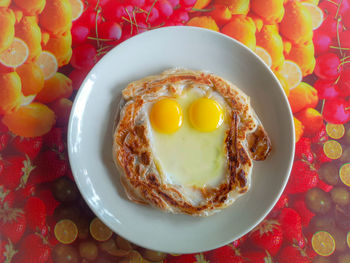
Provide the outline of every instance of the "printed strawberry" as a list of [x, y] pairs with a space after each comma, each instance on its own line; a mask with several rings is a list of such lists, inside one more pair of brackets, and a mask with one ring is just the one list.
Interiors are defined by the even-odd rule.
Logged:
[[64, 175], [67, 171], [68, 166], [66, 158], [64, 154], [53, 150], [44, 150], [35, 160], [36, 168], [33, 172], [33, 174], [30, 179], [30, 183], [36, 184], [39, 183], [52, 181]]
[[278, 262], [281, 263], [310, 263], [310, 261], [305, 250], [302, 249], [296, 245], [288, 245], [281, 249], [281, 251], [278, 258]]
[[45, 263], [49, 259], [50, 253], [50, 248], [47, 241], [41, 236], [38, 234], [28, 234], [22, 241], [20, 245], [18, 254], [16, 254], [14, 258], [14, 262], [39, 263]]
[[47, 133], [44, 137], [44, 143], [46, 147], [56, 150], [59, 152], [63, 152], [65, 147], [64, 146], [63, 140], [62, 138], [63, 133], [62, 128], [56, 127], [55, 127], [51, 129], [49, 133]]
[[55, 209], [60, 203], [55, 199], [51, 190], [49, 189], [44, 189], [39, 192], [38, 192], [36, 196], [40, 198], [45, 203], [47, 215], [52, 216]]
[[25, 206], [24, 210], [27, 218], [27, 224], [28, 228], [34, 231], [35, 231], [39, 230], [45, 226], [46, 220], [46, 208], [44, 203], [40, 198], [36, 197], [29, 197], [25, 205]]
[[252, 243], [256, 245], [258, 247], [268, 251], [272, 256], [276, 254], [279, 250], [282, 244], [283, 236], [282, 230], [279, 222], [275, 220], [270, 220], [266, 219], [256, 227], [250, 234], [251, 239]]
[[317, 157], [315, 164], [315, 167], [318, 169], [323, 163], [330, 162], [333, 160], [331, 159], [325, 155], [323, 148], [323, 145], [316, 145], [315, 148], [314, 152]]
[[292, 244], [296, 244], [300, 247], [304, 247], [305, 243], [305, 241], [302, 233], [302, 229], [301, 218], [297, 211], [291, 208], [283, 208], [279, 217], [279, 221], [281, 225], [281, 228], [283, 232], [283, 239], [288, 242]]
[[0, 181], [5, 187], [11, 190], [16, 188], [20, 188], [25, 186], [29, 177], [29, 176], [34, 168], [31, 163], [30, 159], [22, 156], [10, 156], [3, 160], [5, 165]]
[[273, 211], [277, 211], [283, 208], [288, 206], [288, 204], [289, 198], [287, 194], [283, 193], [280, 197], [273, 209]]
[[20, 205], [24, 204], [30, 196], [31, 196], [35, 195], [37, 187], [36, 186], [36, 185], [29, 183], [27, 183], [24, 187], [19, 189], [15, 192], [16, 194], [15, 198], [15, 202]]
[[8, 130], [7, 126], [5, 126], [1, 121], [0, 124], [0, 151], [4, 150], [7, 146], [11, 137]]
[[319, 180], [319, 182], [317, 186], [322, 189], [322, 190], [326, 192], [330, 192], [333, 188], [333, 186], [328, 184], [321, 180]]
[[4, 161], [1, 157], [0, 155], [0, 178], [2, 174], [5, 166], [5, 165]]
[[319, 144], [323, 145], [324, 143], [324, 142], [328, 141], [329, 138], [326, 131], [325, 125], [324, 124], [318, 133], [317, 133], [312, 137], [311, 138], [311, 143], [314, 144]]
[[19, 241], [25, 231], [26, 227], [26, 219], [25, 215], [23, 211], [17, 208], [9, 208], [6, 204], [4, 207], [0, 208], [0, 234], [1, 232], [4, 237], [6, 237], [11, 240], [12, 243], [15, 244]]
[[0, 262], [6, 263], [10, 263], [11, 262], [13, 257], [18, 251], [14, 249], [12, 242], [8, 239], [7, 241], [3, 240], [0, 239]]
[[301, 196], [294, 200], [294, 201], [292, 205], [292, 208], [299, 213], [299, 214], [301, 218], [301, 222], [302, 226], [308, 226], [310, 221], [315, 215], [315, 214], [308, 209], [305, 203], [305, 197], [303, 196]]
[[3, 151], [7, 146], [9, 142], [11, 137], [10, 134], [6, 133], [0, 133], [0, 151]]
[[205, 255], [209, 262], [222, 263], [233, 262], [238, 263], [242, 263], [244, 262], [240, 252], [238, 249], [233, 247], [229, 245], [227, 245], [211, 251], [205, 253]]
[[294, 162], [289, 181], [286, 190], [288, 194], [301, 193], [305, 192], [310, 188], [314, 187], [318, 184], [319, 178], [318, 180], [318, 175], [313, 166], [305, 162], [305, 161], [298, 160]]
[[165, 261], [165, 263], [210, 263], [210, 261], [206, 260], [206, 259], [203, 253], [199, 253], [197, 254], [184, 254], [176, 256], [168, 256]]
[[43, 138], [41, 137], [23, 138], [25, 137], [16, 136], [12, 142], [13, 147], [18, 151], [21, 153], [28, 155], [30, 159], [34, 159], [37, 156], [41, 149], [43, 142]]
[[238, 248], [238, 247], [243, 245], [244, 243], [248, 238], [248, 234], [247, 234], [243, 236], [238, 239], [235, 240], [229, 244], [228, 245], [234, 248]]
[[314, 156], [311, 150], [311, 139], [306, 137], [303, 137], [299, 139], [295, 146], [295, 158], [298, 159], [302, 159], [310, 163], [312, 163], [314, 159]]
[[260, 251], [248, 251], [243, 254], [243, 256], [244, 262], [249, 263], [247, 262], [258, 263], [273, 263], [273, 260], [269, 252], [265, 251], [266, 252]]
[[4, 186], [0, 185], [0, 207], [6, 206], [5, 205], [5, 203], [8, 207], [12, 207], [15, 197], [14, 193], [8, 189], [7, 190]]
[[53, 217], [48, 217], [47, 220], [47, 226], [46, 224], [47, 234], [44, 236], [46, 236], [51, 247], [53, 247], [59, 243], [59, 242], [56, 238], [54, 232], [54, 228], [57, 222]]

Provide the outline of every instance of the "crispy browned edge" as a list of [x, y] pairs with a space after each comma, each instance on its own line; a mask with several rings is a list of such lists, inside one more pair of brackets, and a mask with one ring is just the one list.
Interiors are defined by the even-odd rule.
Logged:
[[[159, 80], [146, 81], [137, 83], [132, 83], [123, 91], [123, 95], [127, 102], [122, 111], [121, 117], [114, 135], [114, 159], [123, 173], [121, 180], [128, 196], [132, 200], [139, 203], [150, 204], [161, 209], [178, 213], [184, 213], [192, 215], [203, 215], [205, 211], [215, 210], [230, 205], [225, 203], [231, 191], [236, 190], [241, 194], [247, 191], [248, 187], [246, 178], [252, 165], [251, 160], [264, 160], [268, 155], [271, 149], [271, 142], [261, 124], [253, 133], [255, 126], [252, 119], [241, 120], [243, 111], [248, 111], [249, 105], [241, 103], [236, 97], [240, 95], [230, 84], [218, 76], [201, 72], [189, 72], [170, 75], [166, 77], [161, 75]], [[144, 124], [137, 124], [135, 120], [139, 111], [145, 102], [141, 95], [145, 93], [155, 93], [168, 83], [176, 84], [185, 81], [208, 85], [222, 95], [232, 109], [231, 120], [225, 141], [228, 163], [228, 171], [225, 182], [221, 183], [218, 187], [208, 187], [201, 190], [203, 196], [207, 201], [203, 204], [196, 206], [185, 200], [176, 188], [162, 183], [162, 179], [152, 159], [149, 142]], [[248, 132], [248, 154], [241, 143], [246, 137]], [[142, 82], [141, 88], [136, 86]]]

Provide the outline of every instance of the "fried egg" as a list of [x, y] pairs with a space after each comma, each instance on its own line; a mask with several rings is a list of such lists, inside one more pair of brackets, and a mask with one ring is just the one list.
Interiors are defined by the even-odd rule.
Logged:
[[150, 76], [131, 83], [122, 91], [123, 104], [116, 120], [116, 127], [114, 132], [113, 157], [120, 172], [121, 182], [129, 199], [137, 203], [148, 204], [167, 212], [188, 214], [198, 216], [206, 216], [211, 215], [230, 205], [240, 196], [249, 191], [253, 160], [265, 160], [271, 149], [271, 143], [263, 127], [251, 106], [249, 97], [231, 83], [213, 74], [204, 72], [180, 69], [173, 69], [154, 76]]
[[185, 92], [179, 97], [171, 99], [167, 98], [162, 99], [156, 102], [151, 106], [148, 125], [150, 132], [150, 139], [153, 156], [155, 157], [157, 167], [168, 183], [190, 187], [194, 186], [197, 187], [216, 186], [223, 178], [226, 166], [226, 162], [224, 144], [226, 131], [229, 127], [225, 119], [225, 109], [224, 102], [218, 103], [219, 98], [218, 94], [207, 97], [205, 93], [199, 89], [193, 88]]

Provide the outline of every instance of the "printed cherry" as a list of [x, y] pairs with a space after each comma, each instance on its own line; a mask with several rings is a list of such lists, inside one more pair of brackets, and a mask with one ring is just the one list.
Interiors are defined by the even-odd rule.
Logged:
[[90, 44], [81, 44], [73, 49], [73, 54], [71, 60], [71, 64], [74, 68], [81, 69], [91, 67], [95, 64], [97, 52], [94, 46]]
[[98, 33], [99, 31], [99, 38], [106, 39], [108, 39], [112, 41], [115, 41], [120, 39], [122, 34], [122, 29], [118, 23], [110, 21], [106, 21], [101, 23], [98, 28], [99, 28]]
[[332, 42], [332, 38], [325, 32], [321, 30], [315, 30], [313, 36], [313, 41], [316, 55], [319, 55], [328, 51], [330, 46]]
[[314, 71], [314, 72], [319, 78], [331, 80], [335, 80], [339, 75], [341, 71], [342, 67], [341, 62], [339, 58], [336, 54], [332, 53], [326, 53], [316, 58], [316, 65]]
[[159, 11], [160, 15], [164, 17], [168, 17], [172, 15], [173, 13], [173, 8], [171, 4], [166, 0], [160, 0], [156, 2], [156, 7]]
[[332, 38], [337, 36], [337, 29], [340, 34], [343, 30], [342, 24], [340, 20], [339, 21], [337, 20], [332, 16], [328, 16], [323, 22], [320, 28], [318, 29], [328, 34]]
[[318, 95], [319, 99], [331, 99], [336, 98], [339, 94], [339, 90], [334, 81], [325, 80], [321, 79], [318, 79], [314, 84], [314, 88], [318, 91]]
[[75, 45], [81, 44], [85, 42], [88, 36], [90, 31], [89, 27], [83, 24], [79, 23], [73, 23], [71, 30], [72, 38], [72, 44]]
[[338, 124], [342, 124], [348, 122], [350, 119], [350, 105], [348, 102], [341, 98], [335, 98], [337, 99], [327, 100], [325, 101], [323, 111], [323, 116], [326, 121], [331, 123]]
[[343, 14], [349, 10], [350, 6], [348, 1], [346, 0], [337, 0], [333, 1], [322, 1], [319, 5], [319, 6], [328, 16], [335, 17], [337, 13], [338, 7], [339, 3], [340, 5], [339, 12], [338, 16], [339, 14]]
[[345, 97], [350, 96], [350, 67], [349, 69], [345, 69], [342, 73], [338, 83], [339, 87], [340, 96], [341, 96]]

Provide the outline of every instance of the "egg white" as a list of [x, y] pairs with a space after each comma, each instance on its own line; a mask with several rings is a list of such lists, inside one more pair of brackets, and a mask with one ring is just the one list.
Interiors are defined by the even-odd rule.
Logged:
[[[152, 152], [158, 169], [167, 183], [187, 187], [195, 187], [202, 188], [208, 186], [216, 187], [224, 179], [227, 167], [227, 162], [224, 144], [228, 127], [226, 112], [227, 107], [222, 97], [214, 92], [210, 92], [195, 87], [184, 91], [176, 100], [182, 108], [183, 116], [183, 123], [180, 129], [171, 134], [165, 134], [157, 132], [152, 126], [148, 118], [147, 122]], [[191, 125], [188, 114], [189, 108], [192, 102], [201, 97], [207, 97], [216, 100], [222, 107], [224, 114], [224, 121], [219, 128], [211, 132], [202, 132], [197, 130]], [[152, 102], [148, 107], [148, 115], [153, 104]]]

